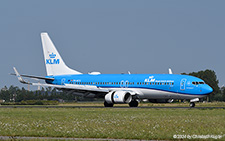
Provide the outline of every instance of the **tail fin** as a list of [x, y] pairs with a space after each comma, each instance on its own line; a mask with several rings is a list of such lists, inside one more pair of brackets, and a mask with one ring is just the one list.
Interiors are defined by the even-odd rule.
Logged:
[[41, 37], [43, 49], [44, 56], [46, 68], [47, 74], [48, 76], [55, 75], [75, 74], [83, 74], [77, 71], [72, 69], [71, 69], [66, 65], [58, 52], [53, 43], [48, 35], [48, 33], [41, 33]]

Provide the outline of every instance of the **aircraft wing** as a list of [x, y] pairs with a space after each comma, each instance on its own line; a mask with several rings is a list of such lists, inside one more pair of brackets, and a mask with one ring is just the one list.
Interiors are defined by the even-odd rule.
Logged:
[[[22, 75], [24, 74], [20, 75], [20, 76], [25, 77], [37, 79], [50, 80], [52, 80], [53, 82], [54, 78], [48, 78], [39, 76], [27, 75]], [[16, 72], [15, 74], [11, 73], [10, 73], [10, 75], [16, 75], [17, 76]], [[14, 66], [14, 68], [15, 68], [15, 67]]]
[[[82, 92], [99, 93], [107, 93], [110, 91], [107, 89], [103, 88], [99, 88], [95, 86], [87, 85], [81, 85], [69, 84], [59, 85], [49, 84], [35, 83], [31, 83], [24, 80], [23, 80], [22, 76], [27, 77], [39, 79], [49, 79], [44, 77], [39, 77], [27, 75], [20, 75], [14, 66], [13, 68], [15, 72], [15, 74], [20, 82], [26, 84], [34, 85], [35, 86], [50, 87], [54, 87], [61, 90], [65, 90], [69, 91], [78, 92], [82, 91]], [[50, 77], [49, 80], [52, 80]], [[54, 78], [53, 79], [54, 81]]]
[[102, 92], [107, 93], [110, 91], [107, 89], [99, 88], [95, 86], [87, 85], [78, 85], [70, 84], [58, 85], [48, 84], [36, 83], [32, 83], [30, 84], [35, 86], [50, 87], [55, 87], [55, 88], [64, 90], [65, 89], [69, 90], [82, 91], [98, 92]]

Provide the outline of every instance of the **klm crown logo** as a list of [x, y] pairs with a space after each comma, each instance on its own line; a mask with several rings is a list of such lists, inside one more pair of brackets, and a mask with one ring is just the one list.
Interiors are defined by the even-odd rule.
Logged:
[[49, 55], [50, 58], [55, 58], [56, 56], [56, 54], [52, 54], [54, 53], [50, 54]]
[[56, 54], [52, 53], [50, 54], [49, 55], [50, 59], [46, 59], [46, 64], [59, 64], [60, 63], [60, 59], [54, 59], [56, 56]]
[[114, 98], [118, 98], [120, 97], [116, 94], [115, 96], [114, 94]]

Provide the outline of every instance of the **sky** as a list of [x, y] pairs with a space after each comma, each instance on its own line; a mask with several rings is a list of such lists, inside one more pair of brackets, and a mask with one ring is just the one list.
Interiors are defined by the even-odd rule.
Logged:
[[26, 0], [9, 0], [5, 1], [0, 1], [0, 57], [1, 61], [0, 72], [0, 88], [12, 85], [26, 88], [27, 86], [19, 83], [16, 77], [8, 74], [13, 72], [14, 65], [21, 74], [26, 74], [42, 76], [46, 75], [40, 35], [41, 32], [47, 32], [57, 48], [65, 63], [70, 67], [83, 73], [97, 71], [106, 74], [117, 74], [130, 72], [136, 74], [163, 74], [168, 73], [168, 68], [172, 68], [174, 74], [195, 72], [208, 69], [215, 71], [219, 82], [219, 86], [225, 85], [225, 65], [224, 61], [225, 43], [225, 1], [221, 0], [190, 0], [186, 1], [176, 0], [85, 0], [40, 0], [36, 1]]

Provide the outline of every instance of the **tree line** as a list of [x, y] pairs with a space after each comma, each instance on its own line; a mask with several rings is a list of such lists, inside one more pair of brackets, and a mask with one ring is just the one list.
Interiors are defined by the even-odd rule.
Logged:
[[72, 94], [68, 94], [64, 92], [56, 90], [56, 88], [46, 87], [48, 88], [42, 88], [42, 90], [28, 91], [23, 86], [21, 90], [18, 86], [10, 86], [8, 89], [5, 85], [5, 87], [1, 89], [0, 94], [0, 100], [5, 100], [5, 102], [18, 102], [30, 100], [55, 100], [60, 101], [60, 100], [72, 102], [73, 101], [93, 100], [95, 99], [80, 97], [78, 97]]

